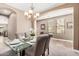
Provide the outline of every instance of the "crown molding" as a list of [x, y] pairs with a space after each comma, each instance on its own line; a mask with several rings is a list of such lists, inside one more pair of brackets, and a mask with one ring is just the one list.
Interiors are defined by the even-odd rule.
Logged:
[[63, 3], [65, 4], [61, 4], [55, 7], [49, 9], [43, 12], [41, 12], [41, 16], [46, 13], [56, 10], [65, 8], [74, 7], [74, 5], [77, 3]]

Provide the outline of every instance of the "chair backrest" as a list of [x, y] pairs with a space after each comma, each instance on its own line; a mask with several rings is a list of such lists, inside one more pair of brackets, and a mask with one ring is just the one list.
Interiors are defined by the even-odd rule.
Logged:
[[46, 47], [44, 48], [49, 48], [50, 38], [54, 35], [50, 34], [47, 34], [49, 35], [49, 39], [46, 40], [46, 44], [45, 45]]
[[36, 49], [35, 52], [35, 56], [39, 56], [43, 54], [45, 49], [46, 38], [47, 39], [50, 37], [46, 34], [44, 34], [37, 37]]

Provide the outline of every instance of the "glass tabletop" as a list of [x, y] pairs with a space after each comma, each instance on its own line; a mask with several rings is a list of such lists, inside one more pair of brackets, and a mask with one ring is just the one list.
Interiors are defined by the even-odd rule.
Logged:
[[12, 41], [6, 41], [4, 42], [9, 48], [10, 46], [10, 49], [16, 53], [17, 53], [32, 46], [32, 45], [36, 43], [36, 36], [31, 36], [33, 37], [20, 39], [15, 39]]
[[31, 47], [32, 45], [27, 43], [23, 43], [23, 42], [19, 40], [19, 43], [14, 43], [16, 44], [9, 42], [5, 42], [6, 45], [12, 49], [10, 50], [12, 50], [17, 53], [18, 52], [23, 50], [24, 49]]
[[32, 40], [36, 39], [36, 36], [28, 36], [30, 37], [21, 38], [20, 40], [23, 42], [28, 42]]
[[[6, 39], [4, 43], [10, 48], [10, 49], [19, 55], [20, 55], [20, 50], [21, 51], [25, 49], [29, 48], [34, 44], [36, 44], [36, 36], [34, 36], [27, 38], [28, 37], [21, 39], [15, 39], [12, 41], [8, 40], [7, 42]], [[18, 54], [18, 53], [19, 53], [19, 54]]]

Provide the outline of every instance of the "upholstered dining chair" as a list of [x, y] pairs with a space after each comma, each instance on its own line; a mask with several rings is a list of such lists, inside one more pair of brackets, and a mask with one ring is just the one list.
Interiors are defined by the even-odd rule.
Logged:
[[[46, 49], [49, 56], [49, 45], [51, 37], [52, 37], [54, 36], [50, 33], [48, 33], [49, 38], [47, 40], [46, 38], [45, 49], [44, 51], [46, 51]], [[45, 53], [44, 54], [45, 56]]]
[[50, 39], [49, 38], [48, 34], [43, 34], [45, 35], [41, 35], [37, 37], [37, 41], [36, 44], [29, 48], [25, 50], [26, 55], [31, 56], [42, 56], [40, 55], [44, 56], [45, 50], [44, 52], [45, 49], [46, 39]]

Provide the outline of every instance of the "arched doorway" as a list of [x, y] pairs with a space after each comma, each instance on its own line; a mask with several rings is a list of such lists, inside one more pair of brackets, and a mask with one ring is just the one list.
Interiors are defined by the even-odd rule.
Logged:
[[3, 32], [8, 30], [8, 20], [9, 18], [5, 16], [1, 15], [0, 16], [0, 35], [3, 35]]
[[[2, 37], [7, 37], [10, 39], [14, 38], [16, 31], [16, 12], [10, 9], [6, 8], [0, 8], [0, 36]], [[2, 40], [0, 40], [2, 43], [3, 41], [3, 38], [2, 39]]]

